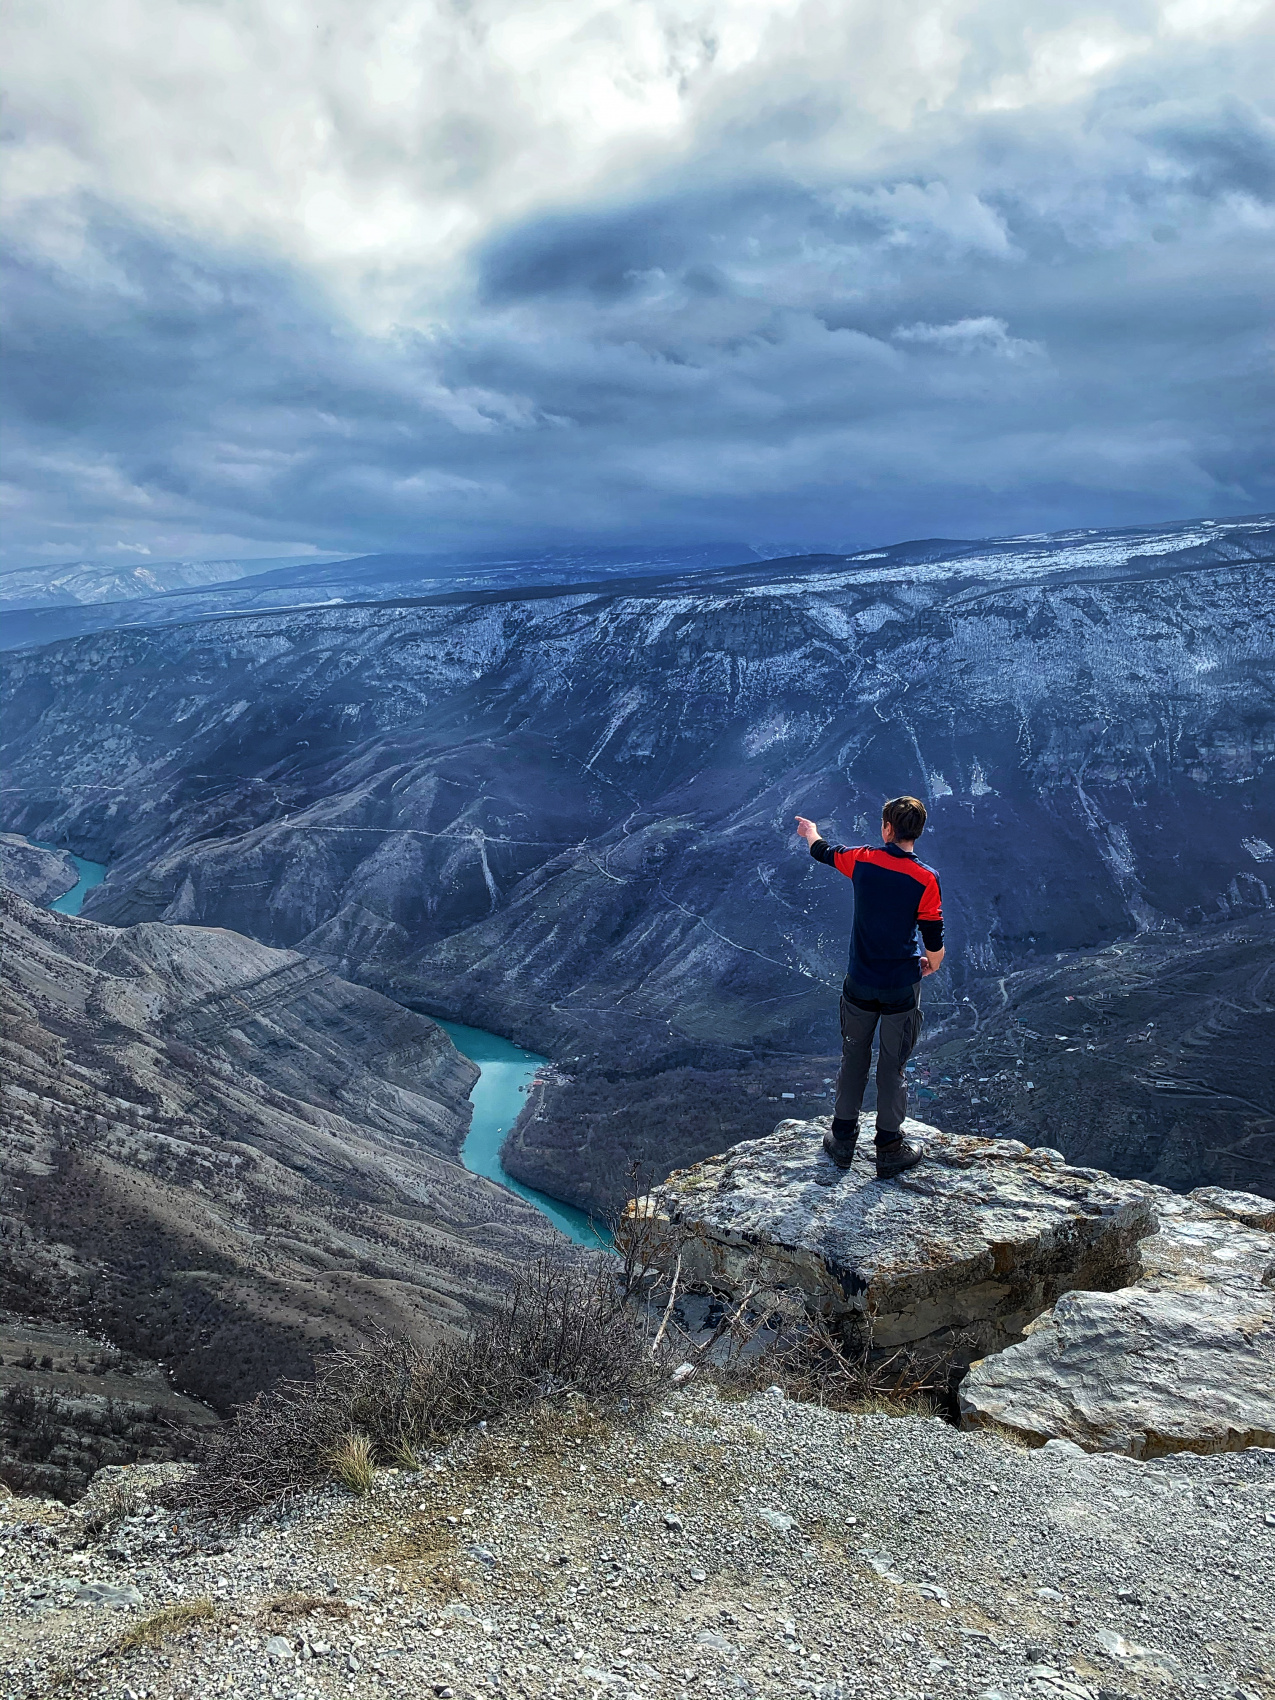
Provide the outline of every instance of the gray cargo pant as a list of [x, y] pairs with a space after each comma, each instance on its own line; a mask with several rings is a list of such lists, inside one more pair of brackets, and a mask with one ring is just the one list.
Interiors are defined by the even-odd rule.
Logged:
[[840, 1143], [851, 1144], [857, 1137], [858, 1119], [868, 1079], [874, 1033], [880, 1025], [877, 1072], [876, 1143], [890, 1143], [899, 1137], [908, 1108], [904, 1068], [921, 1032], [920, 982], [910, 989], [911, 1002], [899, 1003], [900, 992], [887, 993], [890, 1003], [867, 999], [851, 1003], [843, 993], [840, 1003], [842, 1062], [837, 1080], [832, 1134]]

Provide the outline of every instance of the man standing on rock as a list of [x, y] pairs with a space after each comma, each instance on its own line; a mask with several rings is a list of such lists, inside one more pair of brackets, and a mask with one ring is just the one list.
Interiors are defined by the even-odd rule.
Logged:
[[797, 834], [808, 843], [811, 856], [853, 879], [854, 917], [848, 972], [839, 1002], [843, 1051], [831, 1129], [824, 1139], [824, 1150], [837, 1168], [848, 1169], [854, 1156], [860, 1111], [868, 1077], [874, 1033], [880, 1028], [877, 1071], [876, 1162], [878, 1179], [890, 1179], [921, 1162], [924, 1150], [902, 1136], [907, 1103], [904, 1068], [921, 1030], [920, 980], [938, 970], [944, 958], [941, 894], [937, 874], [914, 856], [914, 845], [924, 828], [928, 812], [918, 799], [903, 795], [884, 804], [880, 845], [851, 848], [828, 845], [812, 820], [797, 816]]

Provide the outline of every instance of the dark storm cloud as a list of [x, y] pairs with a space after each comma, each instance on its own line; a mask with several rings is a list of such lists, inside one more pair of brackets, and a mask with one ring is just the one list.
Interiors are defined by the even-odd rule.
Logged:
[[86, 239], [77, 262], [12, 253], [5, 292], [9, 352], [7, 477], [22, 541], [159, 527], [359, 549], [538, 540], [575, 535], [754, 535], [760, 542], [854, 544], [932, 532], [971, 533], [1275, 508], [1270, 370], [1275, 133], [1264, 114], [1225, 91], [1173, 98], [1144, 85], [1107, 89], [1086, 104], [933, 119], [874, 168], [836, 174], [752, 173], [727, 155], [729, 126], [701, 161], [622, 200], [526, 220], [487, 239], [472, 253], [472, 289], [435, 328], [374, 337], [346, 322], [307, 274], [138, 227], [104, 206], [81, 207]]

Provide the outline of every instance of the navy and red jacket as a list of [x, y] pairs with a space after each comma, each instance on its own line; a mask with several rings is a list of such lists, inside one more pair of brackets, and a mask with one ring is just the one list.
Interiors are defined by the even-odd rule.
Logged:
[[892, 844], [853, 848], [830, 845], [820, 837], [810, 843], [810, 855], [852, 879], [854, 890], [854, 918], [847, 981], [858, 987], [885, 990], [910, 988], [921, 980], [917, 930], [926, 951], [938, 951], [944, 942], [939, 876], [912, 853]]

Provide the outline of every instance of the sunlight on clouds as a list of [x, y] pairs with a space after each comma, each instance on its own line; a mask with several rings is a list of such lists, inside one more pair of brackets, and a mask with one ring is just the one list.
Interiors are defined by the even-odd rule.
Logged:
[[1045, 353], [1042, 343], [1010, 336], [1006, 321], [988, 315], [944, 324], [919, 323], [899, 327], [891, 333], [894, 341], [898, 342], [929, 345], [967, 355], [984, 352], [999, 358], [1018, 361], [1041, 356]]
[[[197, 7], [168, 0], [17, 0], [8, 27], [11, 141], [3, 177], [10, 208], [26, 206], [25, 239], [49, 253], [67, 240], [44, 217], [43, 202], [78, 190], [205, 237], [315, 266], [368, 326], [441, 310], [466, 249], [509, 219], [582, 198], [744, 137], [757, 165], [786, 161], [814, 174], [840, 170], [925, 111], [1001, 108], [1070, 97], [1089, 79], [1146, 50], [1150, 34], [1097, 16], [1073, 25], [1004, 27], [998, 0], [939, 0], [901, 8], [854, 0], [484, 0], [459, 8], [436, 0], [319, 0], [309, 5], [239, 0]], [[1179, 31], [1193, 15], [1183, 0], [1159, 8]], [[1153, 4], [1134, 8], [1137, 19], [1157, 17]]]
[[688, 7], [664, 0], [560, 0], [544, 7], [484, 0], [467, 9], [412, 0], [371, 0], [364, 4], [186, 6], [166, 0], [72, 0], [56, 9], [27, 1], [12, 8], [8, 30], [13, 142], [5, 175], [11, 205], [78, 188], [225, 241], [248, 242], [327, 267], [354, 292], [369, 260], [379, 258], [388, 271], [442, 265], [502, 217], [595, 185], [627, 150], [645, 155], [683, 128], [697, 82], [754, 57], [770, 22], [792, 9], [778, 3]]
[[1093, 20], [1044, 35], [1035, 45], [1024, 68], [994, 80], [973, 103], [975, 110], [993, 112], [1073, 99], [1097, 76], [1144, 53], [1154, 44], [1150, 35], [1122, 30], [1113, 20], [1096, 26]]
[[1169, 0], [1162, 11], [1162, 26], [1167, 33], [1205, 36], [1214, 40], [1223, 35], [1244, 33], [1260, 22], [1265, 22], [1268, 29], [1275, 25], [1275, 13], [1270, 0]]

